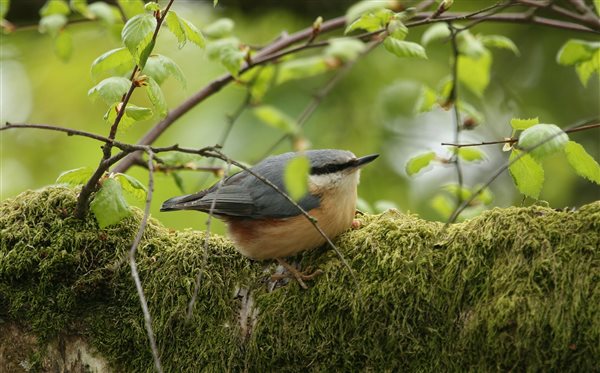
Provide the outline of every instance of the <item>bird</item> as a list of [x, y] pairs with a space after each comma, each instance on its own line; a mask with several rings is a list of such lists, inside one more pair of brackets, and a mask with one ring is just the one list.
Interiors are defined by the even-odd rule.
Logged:
[[[332, 149], [320, 149], [297, 152], [290, 152], [266, 158], [248, 170], [243, 170], [216, 183], [209, 188], [196, 193], [170, 198], [162, 204], [161, 211], [194, 210], [210, 213], [226, 223], [229, 235], [238, 251], [249, 259], [260, 260], [275, 259], [290, 271], [295, 270], [282, 259], [323, 245], [326, 240], [299, 208], [279, 192], [252, 174], [254, 173], [269, 181], [287, 194], [284, 178], [286, 165], [296, 157], [306, 157], [310, 163], [310, 169], [308, 175], [308, 191], [296, 203], [314, 219], [328, 238], [332, 239], [350, 228], [353, 223], [356, 210], [357, 188], [361, 168], [377, 158], [378, 154], [356, 157], [351, 151]], [[297, 272], [292, 273], [304, 288], [301, 279], [310, 277]]]

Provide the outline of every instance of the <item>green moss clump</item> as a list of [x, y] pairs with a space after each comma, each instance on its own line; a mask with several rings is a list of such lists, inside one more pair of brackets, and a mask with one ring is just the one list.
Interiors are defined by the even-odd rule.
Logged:
[[[208, 260], [193, 318], [186, 323], [185, 314], [203, 258], [204, 233], [191, 231], [171, 232], [151, 219], [138, 252], [137, 260], [165, 372], [210, 370], [295, 371], [305, 368], [316, 371], [343, 370], [403, 371], [526, 370], [595, 371], [600, 355], [600, 201], [573, 212], [563, 212], [541, 207], [493, 209], [474, 219], [448, 227], [391, 211], [381, 215], [361, 217], [363, 228], [345, 233], [336, 242], [357, 275], [358, 287], [332, 250], [319, 249], [298, 257], [304, 267], [318, 267], [326, 272], [306, 292], [293, 282], [272, 292], [266, 291], [264, 263], [252, 262], [240, 256], [226, 239], [210, 236]], [[91, 217], [83, 221], [72, 218], [77, 192], [62, 188], [48, 188], [23, 194], [0, 204], [0, 317], [22, 323], [45, 341], [61, 333], [82, 334], [121, 371], [152, 371], [153, 365], [137, 296], [126, 257], [141, 217], [140, 211], [117, 226], [100, 230]], [[236, 288], [250, 289], [255, 308], [245, 330], [239, 323], [243, 300], [235, 296]]]

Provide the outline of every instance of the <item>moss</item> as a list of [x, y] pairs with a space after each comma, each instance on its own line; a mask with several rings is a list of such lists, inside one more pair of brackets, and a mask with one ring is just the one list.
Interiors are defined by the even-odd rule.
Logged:
[[[542, 207], [494, 209], [474, 219], [448, 227], [391, 211], [378, 216], [362, 215], [362, 228], [342, 235], [336, 242], [357, 274], [359, 289], [332, 251], [319, 249], [299, 257], [304, 267], [319, 267], [325, 271], [306, 292], [293, 282], [272, 292], [267, 292], [268, 263], [252, 262], [239, 255], [227, 240], [215, 236], [209, 237], [209, 257], [193, 318], [187, 323], [184, 316], [203, 257], [204, 233], [192, 231], [173, 232], [151, 219], [136, 258], [149, 305], [165, 371], [231, 370], [270, 371], [294, 371], [305, 366], [312, 370], [490, 370], [543, 370], [594, 371], [600, 358], [600, 201], [570, 213]], [[138, 299], [125, 256], [138, 227], [140, 212], [115, 227], [99, 230], [91, 217], [82, 222], [71, 217], [77, 192], [62, 187], [24, 193], [0, 204], [0, 317], [26, 324], [44, 342], [60, 333], [82, 334], [121, 371], [153, 371], [152, 363]], [[258, 315], [250, 331], [241, 330], [239, 316], [246, 299], [234, 296], [237, 288], [250, 289]]]

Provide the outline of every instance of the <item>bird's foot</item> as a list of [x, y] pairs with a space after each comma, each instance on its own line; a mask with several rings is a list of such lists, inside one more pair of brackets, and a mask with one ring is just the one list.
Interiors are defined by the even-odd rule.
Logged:
[[319, 269], [309, 274], [305, 274], [292, 266], [282, 259], [276, 258], [277, 262], [287, 270], [287, 273], [275, 274], [272, 275], [271, 278], [274, 282], [280, 280], [284, 278], [288, 278], [292, 277], [296, 279], [296, 280], [303, 289], [308, 289], [308, 287], [304, 281], [312, 280], [319, 275], [325, 273]]

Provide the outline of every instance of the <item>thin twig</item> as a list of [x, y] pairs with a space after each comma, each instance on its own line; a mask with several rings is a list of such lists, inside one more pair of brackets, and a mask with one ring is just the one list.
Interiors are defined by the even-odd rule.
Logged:
[[[484, 141], [476, 143], [467, 143], [463, 144], [457, 143], [441, 143], [442, 146], [453, 146], [458, 148], [467, 147], [493, 145], [503, 144], [510, 143], [510, 144], [518, 142], [518, 138], [508, 138], [503, 140], [489, 141]], [[563, 130], [566, 133], [573, 133], [587, 130], [596, 128], [600, 128], [600, 123], [595, 123], [593, 124], [583, 125]]]
[[133, 279], [135, 283], [138, 295], [143, 312], [146, 331], [148, 336], [156, 370], [160, 373], [163, 371], [161, 364], [158, 350], [152, 326], [152, 322], [150, 313], [137, 268], [137, 264], [135, 258], [136, 252], [144, 233], [149, 218], [154, 186], [153, 171], [153, 152], [147, 148], [148, 158], [148, 188], [144, 213], [142, 220], [135, 238], [129, 252], [129, 262]]
[[221, 186], [228, 176], [230, 168], [230, 164], [229, 161], [222, 178], [218, 184], [208, 213], [208, 217], [206, 223], [206, 231], [203, 249], [203, 257], [200, 269], [195, 281], [195, 284], [192, 296], [188, 304], [188, 308], [186, 318], [187, 321], [191, 320], [194, 306], [199, 292], [200, 284], [208, 262], [208, 256], [212, 219], [214, 214], [214, 210], [216, 206], [217, 199]]
[[[458, 69], [460, 53], [456, 39], [459, 32], [451, 23], [448, 23], [448, 27], [451, 33], [450, 38], [452, 49], [453, 60], [452, 61], [452, 73], [451, 71], [452, 86], [448, 100], [452, 103], [453, 107], [454, 130], [454, 142], [458, 143], [460, 139], [460, 134], [462, 129], [459, 109], [458, 108]], [[463, 174], [460, 162], [460, 158], [457, 150], [451, 159], [451, 161], [455, 166], [457, 177], [457, 183], [458, 185], [456, 199], [457, 197], [457, 202], [456, 209], [460, 205], [463, 199], [462, 193], [463, 183]]]

